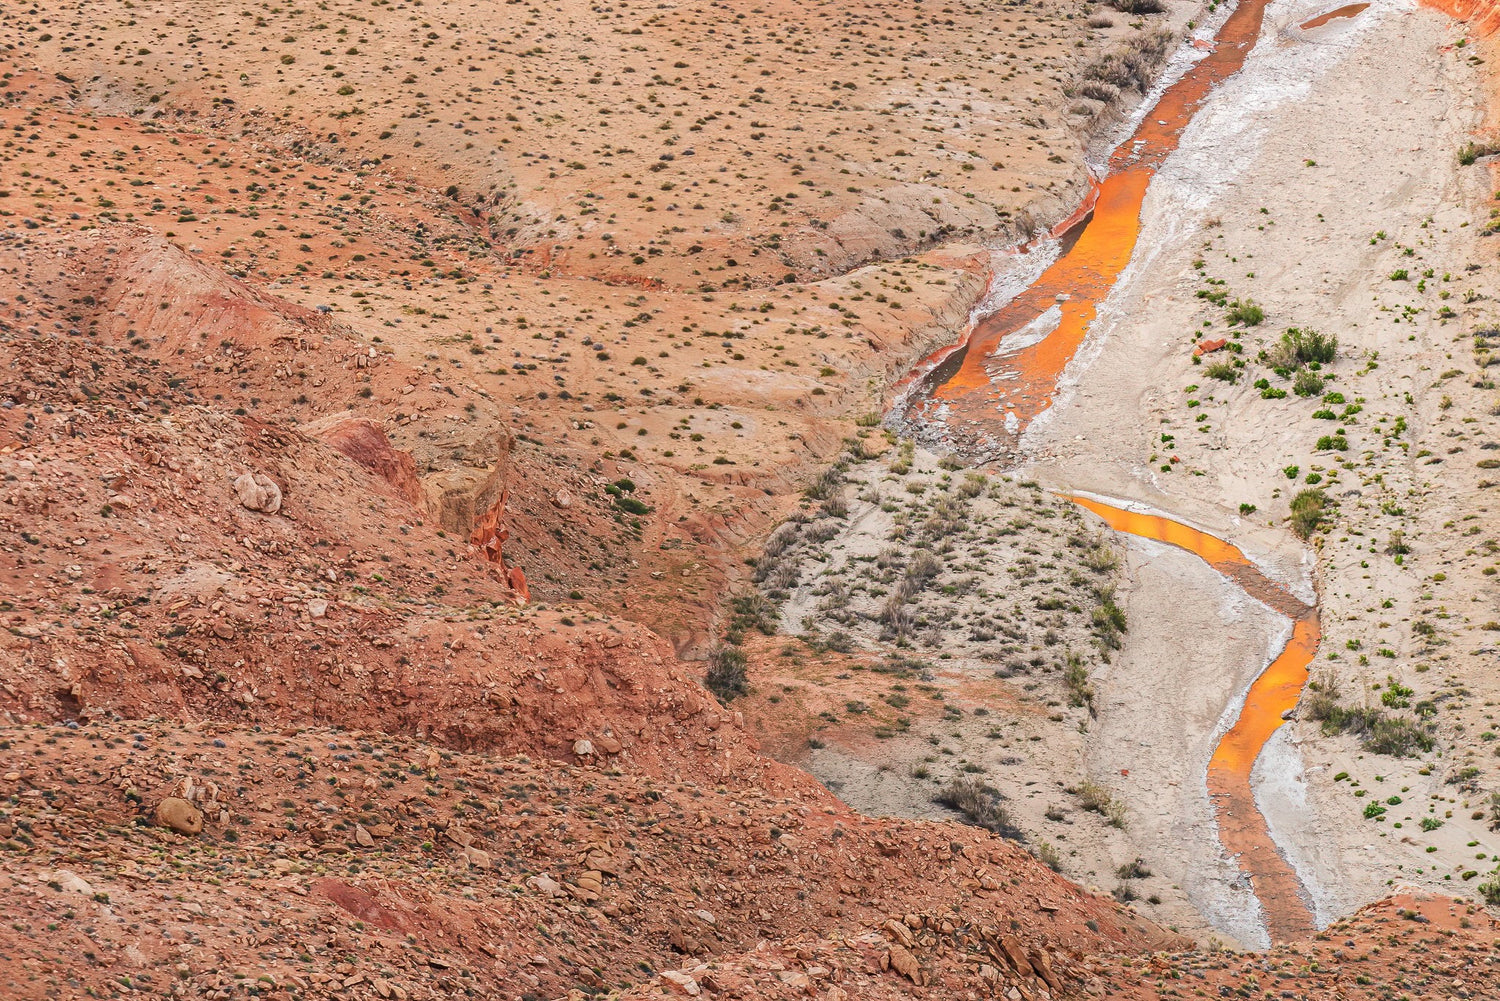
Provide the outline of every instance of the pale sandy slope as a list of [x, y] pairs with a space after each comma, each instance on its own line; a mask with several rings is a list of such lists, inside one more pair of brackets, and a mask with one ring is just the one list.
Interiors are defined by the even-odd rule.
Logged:
[[[1473, 387], [1467, 335], [1488, 313], [1485, 294], [1495, 264], [1466, 272], [1487, 207], [1483, 168], [1460, 169], [1454, 153], [1480, 118], [1472, 50], [1450, 47], [1463, 33], [1442, 16], [1391, 1], [1309, 34], [1294, 27], [1323, 9], [1315, 3], [1273, 3], [1263, 37], [1243, 72], [1217, 90], [1150, 191], [1136, 261], [1107, 303], [1052, 412], [1032, 427], [1025, 442], [1037, 473], [1049, 483], [1142, 501], [1235, 541], [1278, 577], [1306, 592], [1312, 567], [1323, 596], [1325, 638], [1317, 669], [1338, 671], [1346, 702], [1367, 703], [1388, 674], [1437, 703], [1445, 757], [1399, 760], [1365, 754], [1348, 738], [1324, 738], [1314, 722], [1283, 727], [1256, 769], [1258, 795], [1279, 843], [1301, 874], [1324, 922], [1407, 881], [1472, 893], [1462, 873], [1494, 864], [1475, 860], [1493, 836], [1473, 814], [1491, 769], [1480, 703], [1495, 685], [1484, 678], [1483, 622], [1494, 617], [1493, 593], [1482, 590], [1485, 528], [1470, 540], [1462, 519], [1484, 505], [1475, 463], [1493, 430], [1488, 391]], [[1264, 940], [1253, 902], [1215, 851], [1202, 780], [1215, 729], [1233, 716], [1248, 680], [1269, 658], [1286, 626], [1187, 555], [1148, 543], [1132, 543], [1131, 645], [1100, 682], [1104, 707], [1090, 747], [1097, 772], [1130, 775], [1112, 782], [1136, 804], [1132, 828], [1216, 926], [1247, 944]], [[1253, 357], [1290, 325], [1335, 332], [1343, 348], [1330, 389], [1365, 398], [1341, 468], [1314, 444], [1338, 425], [1312, 417], [1316, 400], [1265, 400], [1249, 383], [1269, 373]], [[1194, 293], [1221, 287], [1264, 304], [1268, 320], [1245, 336], [1247, 366], [1235, 386], [1206, 378], [1189, 356], [1195, 336], [1224, 336], [1223, 312]], [[1299, 480], [1317, 469], [1342, 511], [1316, 557], [1285, 529], [1287, 501], [1301, 487], [1281, 472], [1295, 463]], [[1472, 787], [1446, 783], [1453, 759], [1478, 746]], [[1400, 567], [1383, 551], [1392, 529], [1404, 530], [1414, 550]], [[1381, 824], [1361, 818], [1366, 802], [1400, 796]], [[1371, 791], [1365, 799], [1332, 778], [1343, 771]], [[1400, 417], [1410, 429], [1387, 445], [1381, 437]], [[1424, 833], [1416, 822], [1430, 813], [1444, 826]], [[1436, 627], [1432, 638], [1412, 632], [1419, 619]], [[1171, 454], [1182, 460], [1170, 475], [1159, 470]], [[1411, 281], [1390, 281], [1396, 268], [1408, 268]], [[1163, 450], [1162, 433], [1175, 435], [1174, 451]]]

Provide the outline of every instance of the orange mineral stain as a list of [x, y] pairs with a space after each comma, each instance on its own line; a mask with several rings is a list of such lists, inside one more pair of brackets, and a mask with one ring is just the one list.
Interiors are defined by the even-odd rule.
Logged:
[[1336, 19], [1345, 18], [1351, 18], [1368, 9], [1370, 3], [1353, 3], [1331, 10], [1302, 23], [1299, 27], [1303, 30], [1311, 30], [1325, 25]]
[[1500, 3], [1495, 0], [1421, 0], [1422, 4], [1442, 12], [1459, 21], [1466, 22], [1473, 31], [1481, 37], [1490, 36], [1500, 27]]
[[1197, 555], [1260, 601], [1293, 620], [1293, 632], [1286, 646], [1251, 685], [1238, 718], [1221, 739], [1210, 759], [1206, 781], [1218, 820], [1219, 837], [1226, 850], [1237, 857], [1240, 868], [1250, 876], [1273, 942], [1306, 937], [1315, 930], [1299, 879], [1273, 843], [1265, 819], [1256, 806], [1249, 777], [1266, 742], [1284, 721], [1283, 716], [1297, 705], [1321, 638], [1317, 612], [1263, 574], [1237, 547], [1207, 533], [1160, 515], [1123, 510], [1092, 498], [1073, 496], [1067, 498], [1101, 517], [1112, 529], [1176, 546]]
[[[954, 421], [977, 421], [985, 433], [1012, 439], [1050, 403], [1058, 378], [1079, 347], [1102, 302], [1128, 264], [1139, 237], [1141, 207], [1152, 178], [1166, 157], [1177, 148], [1183, 130], [1216, 84], [1240, 69], [1260, 33], [1266, 0], [1243, 0], [1224, 24], [1211, 51], [1168, 88], [1131, 137], [1112, 153], [1105, 178], [1091, 188], [1092, 210], [1064, 238], [1064, 251], [1034, 284], [993, 314], [980, 318], [961, 342], [934, 353], [918, 371], [926, 372], [918, 409], [928, 416], [941, 406]], [[1037, 343], [1008, 352], [1004, 340], [1041, 317], [1056, 304], [1062, 313], [1057, 328]]]

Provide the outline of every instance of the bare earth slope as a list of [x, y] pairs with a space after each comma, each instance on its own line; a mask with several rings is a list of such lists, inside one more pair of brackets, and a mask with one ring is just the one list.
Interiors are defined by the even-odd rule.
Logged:
[[[611, 993], [844, 998], [1151, 996], [1150, 974], [1245, 989], [1253, 966], [1297, 962], [1285, 951], [1254, 960], [1187, 952], [1189, 940], [1056, 874], [1013, 843], [968, 825], [862, 818], [804, 773], [771, 760], [679, 654], [704, 648], [722, 598], [763, 536], [911, 362], [966, 320], [989, 276], [988, 250], [1053, 224], [1082, 193], [1082, 150], [1137, 101], [1194, 8], [1133, 17], [1059, 5], [424, 3], [144, 4], [115, 0], [0, 10], [0, 745], [0, 978], [16, 998], [169, 996], [577, 998]], [[1492, 926], [1440, 899], [1419, 904], [1448, 947], [1418, 973], [1483, 979]], [[1364, 956], [1393, 919], [1387, 906], [1347, 928]], [[1307, 983], [1316, 997], [1351, 988], [1338, 972]], [[1406, 961], [1372, 960], [1376, 983]]]

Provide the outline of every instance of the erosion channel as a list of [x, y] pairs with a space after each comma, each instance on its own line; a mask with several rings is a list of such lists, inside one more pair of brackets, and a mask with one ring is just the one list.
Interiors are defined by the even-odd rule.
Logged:
[[[1142, 207], [1153, 180], [1217, 85], [1240, 71], [1262, 35], [1267, 0], [1247, 0], [1234, 8], [1212, 37], [1195, 39], [1179, 58], [1190, 64], [1163, 88], [1130, 135], [1114, 148], [1076, 214], [1047, 238], [1021, 252], [1054, 257], [1033, 281], [1010, 296], [994, 295], [959, 342], [935, 352], [915, 368], [901, 387], [889, 420], [905, 433], [1001, 471], [1019, 464], [1022, 435], [1055, 402], [1059, 381], [1088, 336], [1102, 304], [1133, 262], [1142, 228]], [[1242, 872], [1259, 905], [1259, 921], [1270, 941], [1285, 941], [1310, 933], [1317, 925], [1310, 894], [1274, 840], [1257, 804], [1250, 777], [1264, 746], [1298, 704], [1321, 639], [1318, 610], [1263, 571], [1234, 544], [1172, 518], [1076, 492], [1089, 477], [1081, 470], [1047, 478], [1069, 484], [1062, 492], [1115, 531], [1165, 543], [1193, 553], [1291, 625], [1281, 645], [1225, 714], [1211, 757], [1196, 773], [1209, 791], [1219, 843]], [[1361, 14], [1369, 5], [1359, 4], [1327, 11], [1300, 24], [1304, 32]]]

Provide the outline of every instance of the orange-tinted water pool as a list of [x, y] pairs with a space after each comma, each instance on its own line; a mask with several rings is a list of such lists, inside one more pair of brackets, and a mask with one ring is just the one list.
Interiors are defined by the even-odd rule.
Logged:
[[[913, 406], [925, 417], [944, 409], [951, 424], [976, 420], [987, 437], [1013, 440], [1035, 416], [1048, 407], [1060, 374], [1076, 352], [1103, 301], [1130, 260], [1139, 235], [1141, 207], [1150, 182], [1163, 160], [1178, 147], [1180, 136], [1213, 86], [1240, 69], [1260, 33], [1266, 0], [1243, 0], [1220, 29], [1214, 48], [1167, 89], [1136, 130], [1109, 158], [1107, 174], [1091, 194], [1095, 201], [1091, 212], [1068, 236], [1072, 242], [1035, 283], [996, 312], [978, 319], [963, 341], [934, 353], [919, 370], [927, 373]], [[1056, 305], [1061, 308], [1061, 322], [1050, 335], [999, 360], [992, 357], [1008, 338]]]
[[1264, 818], [1255, 805], [1250, 776], [1264, 745], [1283, 722], [1283, 715], [1296, 706], [1308, 678], [1309, 666], [1319, 646], [1320, 630], [1316, 611], [1264, 575], [1238, 548], [1218, 538], [1163, 516], [1123, 510], [1092, 498], [1074, 496], [1069, 499], [1092, 512], [1117, 531], [1164, 542], [1196, 554], [1260, 600], [1293, 620], [1293, 632], [1286, 646], [1252, 684], [1236, 721], [1220, 739], [1207, 768], [1207, 785], [1218, 819], [1220, 841], [1251, 878], [1273, 941], [1284, 941], [1308, 935], [1315, 929], [1297, 875], [1276, 848]]
[[1317, 16], [1301, 24], [1300, 28], [1304, 30], [1311, 30], [1325, 25], [1337, 19], [1354, 17], [1370, 7], [1370, 3], [1354, 3], [1345, 5]]
[[1363, 14], [1371, 7], [1366, 3], [1347, 3], [1339, 8], [1335, 8], [1314, 18], [1310, 18], [1297, 26], [1306, 32], [1323, 27], [1331, 21], [1336, 21], [1342, 18], [1351, 18], [1358, 14]]

